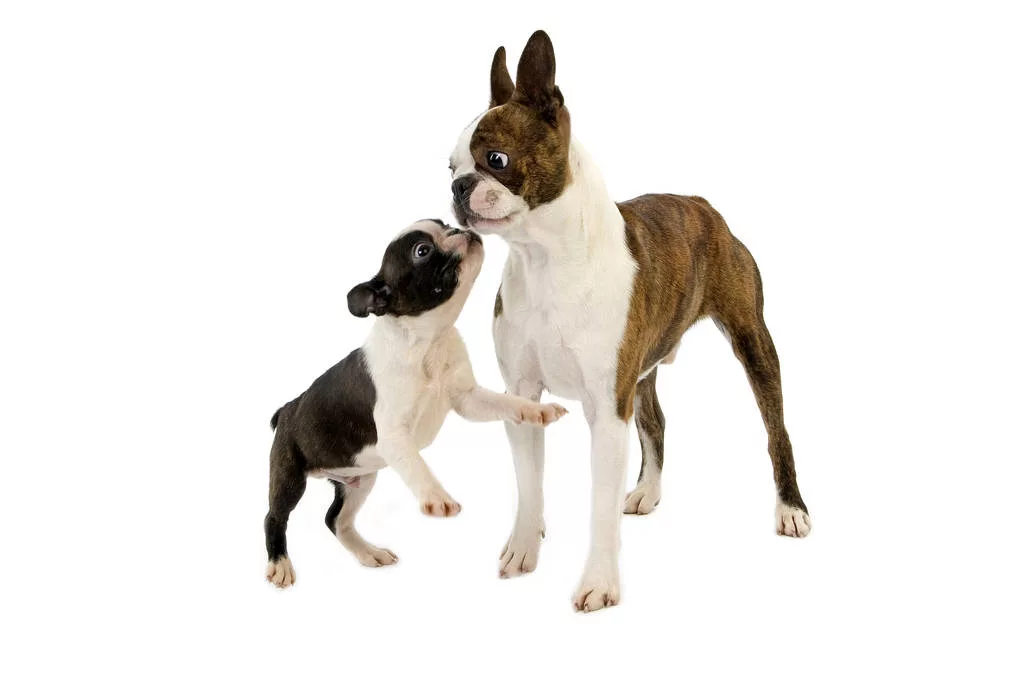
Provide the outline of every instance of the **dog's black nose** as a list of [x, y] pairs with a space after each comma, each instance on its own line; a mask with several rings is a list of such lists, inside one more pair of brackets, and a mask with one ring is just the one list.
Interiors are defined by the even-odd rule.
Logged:
[[475, 183], [474, 177], [471, 174], [458, 177], [453, 182], [451, 187], [454, 199], [456, 203], [466, 206]]

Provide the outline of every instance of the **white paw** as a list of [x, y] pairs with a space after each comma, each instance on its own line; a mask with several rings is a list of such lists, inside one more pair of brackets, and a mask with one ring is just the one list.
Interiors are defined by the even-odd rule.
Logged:
[[428, 516], [441, 517], [449, 517], [457, 515], [461, 510], [461, 505], [454, 500], [447, 492], [442, 489], [437, 488], [429, 491], [421, 498], [420, 503], [421, 511]]
[[535, 571], [538, 562], [540, 541], [545, 535], [543, 524], [538, 528], [524, 530], [514, 529], [501, 554], [499, 562], [499, 577], [503, 579], [516, 577]]
[[810, 532], [811, 526], [809, 515], [800, 509], [778, 501], [776, 509], [776, 530], [777, 534], [791, 537], [800, 538], [807, 536]]
[[587, 570], [573, 598], [573, 604], [576, 611], [590, 612], [617, 605], [620, 599], [619, 577], [615, 570], [597, 571], [591, 571]]
[[275, 561], [268, 563], [265, 573], [266, 579], [271, 583], [279, 588], [286, 588], [294, 584], [296, 579], [295, 571], [291, 562], [287, 556], [283, 556]]
[[646, 515], [653, 511], [660, 501], [661, 495], [660, 485], [645, 483], [641, 483], [631, 492], [626, 497], [623, 511], [626, 514], [631, 514]]
[[528, 424], [532, 425], [545, 426], [556, 421], [568, 412], [563, 406], [553, 403], [542, 404], [531, 402], [517, 409], [514, 416], [514, 421], [518, 424]]
[[364, 548], [353, 550], [353, 554], [362, 565], [373, 568], [393, 565], [398, 561], [398, 557], [390, 550], [367, 544]]

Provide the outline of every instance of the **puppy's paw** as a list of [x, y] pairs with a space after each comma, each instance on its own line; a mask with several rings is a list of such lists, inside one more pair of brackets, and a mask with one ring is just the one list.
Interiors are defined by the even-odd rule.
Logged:
[[499, 577], [503, 579], [516, 577], [535, 571], [538, 562], [540, 541], [545, 535], [543, 524], [539, 528], [521, 529], [515, 528], [503, 549], [499, 561]]
[[278, 588], [286, 588], [294, 584], [296, 579], [295, 571], [290, 559], [286, 556], [282, 556], [276, 560], [269, 562], [266, 568], [265, 575], [267, 580]]
[[420, 501], [420, 507], [422, 512], [428, 516], [441, 517], [451, 517], [457, 515], [461, 510], [461, 505], [451, 498], [449, 494], [442, 489], [433, 489], [425, 494]]
[[576, 611], [590, 612], [617, 605], [620, 599], [619, 579], [616, 571], [593, 571], [587, 570], [573, 598], [573, 605]]
[[631, 492], [626, 497], [624, 505], [624, 514], [646, 515], [652, 512], [660, 501], [661, 494], [660, 485], [645, 483], [641, 483]]
[[542, 404], [531, 402], [522, 406], [515, 411], [514, 420], [517, 424], [527, 424], [539, 426], [546, 426], [558, 420], [568, 412], [563, 406], [553, 403]]
[[811, 528], [811, 524], [809, 516], [806, 512], [796, 507], [788, 505], [779, 501], [776, 508], [776, 531], [778, 535], [800, 538], [806, 537], [810, 532]]
[[398, 562], [398, 557], [390, 550], [366, 544], [366, 546], [353, 551], [353, 553], [357, 559], [362, 565], [373, 568], [392, 565]]

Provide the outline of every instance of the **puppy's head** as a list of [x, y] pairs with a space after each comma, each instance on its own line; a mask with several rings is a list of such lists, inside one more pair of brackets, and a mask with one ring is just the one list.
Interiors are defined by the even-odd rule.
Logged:
[[555, 84], [555, 60], [553, 46], [546, 33], [537, 30], [529, 39], [518, 64], [516, 82], [512, 81], [506, 66], [504, 47], [499, 47], [492, 60], [490, 108], [470, 124], [463, 133], [450, 160], [452, 174], [453, 212], [460, 224], [485, 233], [508, 235], [528, 213], [558, 198], [572, 180], [569, 166], [570, 118], [560, 90]]
[[348, 294], [348, 308], [353, 315], [366, 318], [369, 314], [399, 316], [436, 316], [456, 319], [482, 266], [484, 252], [480, 237], [472, 231], [453, 228], [438, 220], [422, 220], [403, 230], [387, 247], [378, 273], [368, 281], [354, 287]]

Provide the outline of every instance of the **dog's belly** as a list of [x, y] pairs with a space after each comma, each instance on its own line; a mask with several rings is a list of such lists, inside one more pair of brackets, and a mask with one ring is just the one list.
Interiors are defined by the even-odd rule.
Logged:
[[351, 466], [334, 468], [323, 468], [310, 471], [309, 476], [317, 478], [323, 478], [335, 481], [345, 481], [381, 470], [387, 466], [386, 462], [377, 454], [375, 446], [368, 446], [356, 455]]

